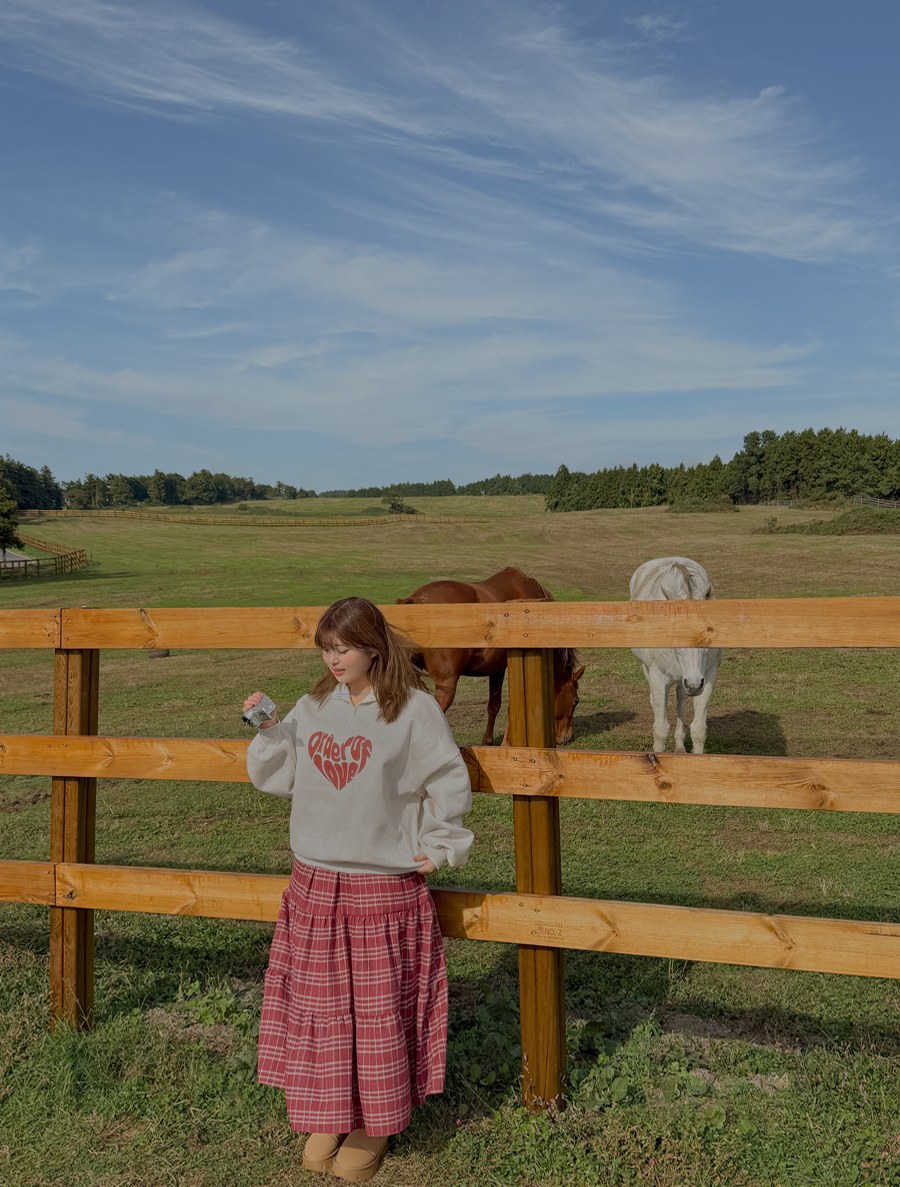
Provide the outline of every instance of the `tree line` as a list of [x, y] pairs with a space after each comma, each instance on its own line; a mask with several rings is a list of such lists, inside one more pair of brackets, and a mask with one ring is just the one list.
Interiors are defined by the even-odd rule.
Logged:
[[[609, 467], [592, 472], [571, 471], [563, 464], [554, 475], [526, 473], [518, 476], [496, 474], [490, 478], [459, 485], [448, 479], [319, 492], [322, 497], [404, 498], [420, 496], [541, 494], [547, 510], [555, 512], [605, 508], [645, 507], [666, 504], [749, 504], [777, 500], [819, 500], [862, 495], [900, 500], [900, 442], [886, 434], [868, 435], [844, 428], [815, 430], [779, 434], [772, 430], [747, 433], [741, 449], [726, 463], [717, 455], [705, 463], [667, 467], [657, 464]], [[58, 483], [46, 465], [37, 470], [7, 456], [0, 458], [0, 498], [17, 509], [112, 508], [141, 505], [215, 504], [274, 498], [293, 499], [318, 497], [315, 491], [280, 482], [270, 484], [202, 469], [188, 476], [156, 470], [151, 475], [89, 474], [81, 479]]]
[[389, 485], [349, 489], [321, 491], [320, 497], [357, 497], [374, 498], [414, 496], [492, 495], [519, 495], [534, 494], [545, 495], [553, 479], [551, 474], [533, 474], [529, 472], [518, 476], [496, 474], [492, 477], [457, 486], [450, 478], [425, 482], [402, 482]]
[[79, 479], [57, 482], [47, 465], [38, 470], [8, 456], [0, 458], [0, 482], [5, 480], [18, 509], [58, 509], [64, 507], [79, 509], [121, 508], [148, 503], [154, 505], [198, 505], [269, 499], [295, 499], [321, 497], [400, 498], [418, 496], [545, 494], [552, 480], [552, 474], [497, 475], [459, 486], [448, 478], [426, 482], [403, 482], [380, 486], [318, 492], [279, 481], [273, 484], [259, 483], [250, 478], [236, 477], [203, 469], [188, 476], [156, 469], [151, 475], [129, 475], [114, 473], [101, 476], [90, 473]]
[[885, 434], [867, 435], [845, 428], [778, 433], [771, 430], [746, 434], [742, 448], [726, 463], [717, 454], [710, 462], [687, 466], [664, 467], [656, 463], [606, 468], [590, 473], [570, 470], [560, 465], [545, 494], [546, 510], [557, 512], [607, 508], [644, 507], [685, 503], [736, 505], [789, 500], [825, 500], [861, 495], [893, 499], [900, 499], [900, 442]]
[[57, 482], [47, 466], [37, 470], [7, 456], [0, 459], [0, 480], [19, 509], [57, 509], [65, 507], [76, 509], [122, 508], [147, 503], [158, 505], [197, 505], [277, 498], [293, 499], [315, 497], [315, 491], [297, 487], [280, 481], [274, 484], [257, 483], [251, 478], [236, 477], [203, 469], [186, 477], [178, 473], [166, 473], [158, 469], [149, 475], [129, 475], [113, 473], [101, 476], [90, 473], [81, 479]]
[[82, 509], [109, 507], [122, 508], [144, 504], [161, 505], [213, 505], [274, 498], [294, 499], [314, 497], [316, 492], [279, 481], [274, 484], [258, 483], [252, 479], [201, 469], [186, 477], [174, 472], [167, 473], [157, 469], [153, 474], [133, 476], [112, 473], [103, 477], [89, 474], [83, 479], [63, 483], [67, 507]]

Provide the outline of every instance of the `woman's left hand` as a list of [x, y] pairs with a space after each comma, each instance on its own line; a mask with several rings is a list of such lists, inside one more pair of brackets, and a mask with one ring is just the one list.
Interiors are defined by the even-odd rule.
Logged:
[[413, 860], [419, 864], [419, 872], [424, 875], [428, 875], [436, 872], [437, 868], [430, 858], [425, 854], [421, 854], [414, 855]]

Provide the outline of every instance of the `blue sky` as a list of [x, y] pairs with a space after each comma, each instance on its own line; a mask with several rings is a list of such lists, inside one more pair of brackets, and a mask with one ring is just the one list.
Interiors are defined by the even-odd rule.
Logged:
[[554, 3], [414, 0], [122, 3], [117, 0], [0, 0], [0, 451], [69, 479], [89, 472], [213, 469], [321, 489], [448, 476], [461, 483], [489, 474], [729, 457], [750, 429], [843, 426], [900, 436], [900, 137], [899, 5], [893, 0], [686, 0], [657, 7], [634, 0]]

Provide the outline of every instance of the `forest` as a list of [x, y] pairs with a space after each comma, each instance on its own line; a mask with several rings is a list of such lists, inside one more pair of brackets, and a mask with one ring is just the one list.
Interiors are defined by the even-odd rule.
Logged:
[[779, 435], [770, 429], [745, 435], [742, 448], [726, 463], [717, 454], [710, 462], [687, 466], [664, 467], [658, 464], [600, 469], [592, 473], [572, 471], [560, 465], [545, 494], [546, 509], [553, 512], [663, 505], [732, 506], [778, 501], [829, 501], [861, 495], [900, 500], [900, 442], [885, 434], [867, 435], [845, 428], [814, 430], [810, 428], [799, 432], [789, 431]]
[[[593, 472], [573, 471], [562, 464], [554, 474], [496, 475], [466, 484], [456, 484], [449, 478], [425, 482], [403, 481], [389, 485], [319, 492], [319, 497], [397, 497], [471, 495], [543, 495], [548, 512], [664, 505], [735, 506], [774, 501], [828, 501], [860, 495], [900, 500], [900, 442], [886, 434], [868, 435], [844, 428], [778, 432], [769, 429], [746, 434], [741, 449], [726, 463], [717, 454], [709, 462], [666, 467], [657, 463], [602, 468]], [[277, 481], [274, 485], [202, 469], [186, 477], [156, 469], [152, 474], [132, 476], [116, 473], [58, 482], [46, 465], [38, 470], [8, 457], [0, 457], [0, 491], [20, 509], [87, 509], [155, 505], [206, 505], [250, 500], [315, 498], [317, 491]]]

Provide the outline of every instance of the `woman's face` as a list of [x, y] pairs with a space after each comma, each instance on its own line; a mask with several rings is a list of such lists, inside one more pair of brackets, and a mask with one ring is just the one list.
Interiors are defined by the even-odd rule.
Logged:
[[373, 658], [369, 651], [353, 648], [339, 640], [333, 640], [330, 647], [321, 649], [323, 660], [338, 682], [351, 687], [358, 684], [367, 682], [366, 678]]

